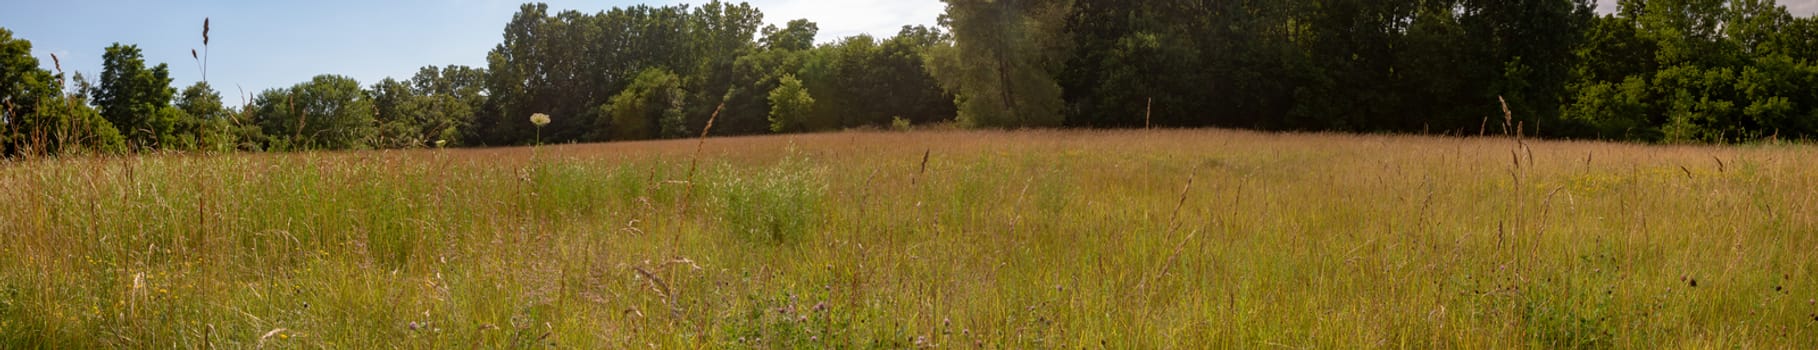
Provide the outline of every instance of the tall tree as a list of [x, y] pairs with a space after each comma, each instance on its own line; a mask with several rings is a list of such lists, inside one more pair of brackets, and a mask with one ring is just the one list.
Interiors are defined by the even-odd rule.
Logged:
[[[1242, 1], [1203, 4], [1196, 2], [1136, 2], [1101, 0], [1077, 0], [1066, 20], [1066, 36], [1073, 41], [1065, 70], [1057, 77], [1065, 91], [1069, 125], [1095, 127], [1140, 127], [1150, 124], [1180, 126], [1231, 124], [1244, 113], [1229, 105], [1208, 102], [1243, 91], [1219, 91], [1231, 84], [1254, 84], [1252, 73], [1263, 71], [1262, 65], [1238, 62], [1278, 62], [1282, 60], [1251, 58], [1274, 52], [1247, 46], [1268, 37], [1255, 25], [1271, 15]], [[1243, 104], [1266, 101], [1256, 96], [1229, 99]], [[1219, 49], [1202, 48], [1196, 38]]]
[[533, 113], [549, 113], [551, 99], [540, 95], [548, 84], [546, 74], [549, 69], [538, 66], [546, 59], [544, 51], [540, 49], [542, 36], [538, 34], [549, 20], [547, 15], [548, 5], [540, 4], [524, 4], [506, 26], [503, 35], [504, 41], [493, 49], [488, 56], [488, 90], [492, 92], [488, 118], [479, 121], [476, 126], [483, 131], [478, 140], [480, 144], [506, 145], [527, 143], [532, 139], [533, 131], [531, 126], [523, 120]]
[[486, 88], [487, 70], [456, 65], [452, 65], [440, 68], [430, 66], [424, 67], [409, 81], [418, 97], [406, 106], [406, 110], [418, 111], [421, 118], [425, 141], [432, 142], [441, 141], [448, 146], [464, 145], [476, 141], [480, 133], [472, 126], [485, 110], [488, 94]]
[[1451, 113], [1456, 118], [1466, 118], [1492, 105], [1496, 97], [1503, 97], [1513, 111], [1532, 128], [1562, 121], [1558, 114], [1568, 95], [1566, 88], [1572, 77], [1572, 67], [1577, 57], [1574, 53], [1584, 38], [1584, 32], [1592, 26], [1592, 3], [1588, 0], [1466, 0], [1461, 20], [1468, 36], [1465, 42], [1482, 48], [1476, 56], [1492, 59], [1489, 63], [1481, 65], [1490, 78], [1485, 85], [1489, 90], [1462, 101], [1461, 106], [1484, 106], [1476, 110], [1459, 110]]
[[814, 93], [817, 108], [804, 119], [805, 127], [811, 130], [836, 130], [870, 124], [881, 125], [887, 123], [892, 115], [890, 111], [881, 110], [884, 95], [890, 92], [881, 82], [879, 57], [881, 53], [876, 40], [868, 35], [858, 35], [842, 39], [836, 43], [820, 47], [809, 55], [800, 74], [806, 89]]
[[[682, 75], [684, 87], [690, 94], [684, 109], [687, 116], [685, 128], [689, 130], [701, 130], [722, 103], [728, 102], [727, 97], [741, 93], [740, 89], [748, 87], [734, 85], [735, 67], [738, 58], [756, 50], [757, 46], [753, 39], [762, 24], [763, 16], [761, 11], [747, 3], [730, 4], [719, 0], [712, 0], [694, 9], [689, 19], [688, 31], [693, 57], [691, 67], [678, 67], [678, 74]], [[754, 123], [763, 121], [762, 115], [746, 115]]]
[[172, 87], [167, 63], [147, 68], [140, 49], [135, 45], [122, 45], [117, 43], [107, 47], [103, 59], [103, 70], [97, 90], [92, 93], [102, 115], [123, 133], [129, 145], [139, 149], [153, 148], [178, 142], [173, 132], [176, 125], [182, 117], [182, 113], [169, 106], [175, 91]]
[[1052, 74], [1060, 69], [1066, 41], [1060, 36], [1062, 20], [1071, 4], [1066, 0], [946, 0], [947, 11], [941, 22], [954, 33], [954, 46], [937, 49], [931, 58], [930, 70], [946, 89], [956, 95], [960, 122], [966, 125], [988, 127], [1026, 127], [1059, 126], [1063, 120], [1061, 89]]
[[[14, 38], [11, 31], [0, 27], [0, 156], [10, 156], [56, 154], [76, 150], [89, 150], [107, 152], [122, 150], [123, 141], [116, 129], [88, 105], [87, 96], [79, 91], [65, 93], [63, 76], [40, 68], [40, 61], [31, 55], [31, 43], [27, 40]], [[78, 72], [76, 79], [79, 87], [84, 81]]]
[[771, 127], [768, 118], [773, 108], [768, 95], [780, 85], [782, 76], [800, 74], [804, 62], [815, 49], [813, 41], [818, 32], [818, 25], [805, 20], [794, 20], [784, 29], [766, 28], [762, 48], [740, 57], [734, 62], [731, 86], [737, 87], [725, 95], [726, 106], [720, 113], [720, 119], [716, 121], [713, 133], [720, 135], [756, 134], [770, 132]]
[[378, 148], [406, 148], [426, 145], [434, 140], [425, 140], [420, 131], [420, 116], [416, 115], [417, 111], [405, 109], [406, 105], [412, 103], [421, 96], [408, 83], [390, 78], [386, 78], [371, 86], [368, 92], [375, 110], [376, 133], [371, 145]]
[[40, 101], [59, 95], [50, 72], [40, 68], [39, 60], [31, 54], [31, 41], [13, 38], [11, 30], [0, 28], [0, 127], [0, 150], [7, 156], [16, 155], [28, 147], [35, 131], [43, 128], [29, 123], [27, 118], [36, 114]]
[[880, 45], [872, 72], [879, 75], [878, 82], [882, 86], [883, 96], [877, 96], [877, 109], [884, 112], [866, 122], [880, 126], [892, 121], [886, 118], [900, 117], [917, 124], [952, 121], [957, 113], [953, 95], [944, 91], [933, 77], [929, 75], [926, 65], [930, 52], [936, 47], [951, 45], [952, 38], [948, 34], [937, 29], [923, 26], [903, 26], [895, 36], [883, 41]]

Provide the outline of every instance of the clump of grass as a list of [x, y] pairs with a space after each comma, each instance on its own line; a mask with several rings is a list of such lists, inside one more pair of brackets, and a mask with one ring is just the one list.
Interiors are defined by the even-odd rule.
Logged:
[[779, 245], [799, 245], [818, 228], [823, 220], [826, 186], [820, 178], [820, 171], [805, 164], [805, 161], [791, 158], [756, 172], [743, 172], [728, 170], [722, 172], [713, 187], [715, 210], [726, 229], [736, 236], [750, 241]]

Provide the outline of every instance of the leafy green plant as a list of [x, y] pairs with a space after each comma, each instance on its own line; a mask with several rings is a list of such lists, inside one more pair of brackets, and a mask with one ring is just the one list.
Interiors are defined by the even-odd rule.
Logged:
[[893, 117], [891, 121], [891, 129], [896, 131], [900, 131], [904, 132], [913, 130], [913, 126], [911, 125], [911, 121], [898, 116], [899, 117]]
[[771, 124], [770, 128], [772, 132], [789, 132], [802, 131], [806, 123], [808, 115], [813, 111], [815, 100], [803, 86], [801, 81], [792, 75], [785, 75], [780, 78], [779, 86], [769, 93], [768, 97], [771, 107], [769, 118]]

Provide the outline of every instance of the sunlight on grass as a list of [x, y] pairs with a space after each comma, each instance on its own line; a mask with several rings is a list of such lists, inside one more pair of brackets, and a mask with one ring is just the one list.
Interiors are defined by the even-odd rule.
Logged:
[[0, 164], [0, 343], [9, 348], [404, 347], [413, 348], [974, 347], [999, 348], [1807, 348], [1818, 347], [1818, 171], [1806, 146], [1664, 147], [1578, 142], [1530, 142], [1531, 156], [1512, 140], [1201, 131], [877, 132], [708, 140], [697, 177], [687, 178], [695, 141], [556, 146], [520, 149], [85, 158]]

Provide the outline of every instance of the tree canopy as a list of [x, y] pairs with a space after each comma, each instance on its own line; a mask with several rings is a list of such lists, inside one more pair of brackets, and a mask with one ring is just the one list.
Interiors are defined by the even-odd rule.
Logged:
[[[206, 81], [179, 90], [171, 86], [169, 65], [146, 63], [137, 45], [116, 44], [103, 49], [104, 66], [97, 83], [44, 69], [27, 42], [0, 27], [0, 142], [7, 156], [65, 150], [267, 150], [503, 146], [547, 142], [591, 142], [696, 136], [717, 110], [714, 135], [736, 135], [943, 123], [982, 128], [1076, 127], [1099, 128], [1212, 126], [1259, 129], [1526, 135], [1661, 142], [1741, 142], [1818, 137], [1818, 19], [1794, 16], [1770, 0], [1622, 0], [1614, 13], [1594, 14], [1591, 0], [948, 0], [938, 27], [906, 26], [892, 37], [820, 38], [820, 25], [802, 18], [766, 26], [763, 12], [749, 4], [714, 0], [699, 5], [629, 6], [588, 13], [525, 3], [502, 28], [502, 41], [487, 54], [487, 67], [426, 66], [407, 79], [384, 79], [366, 87], [348, 77], [326, 74], [294, 86], [261, 91], [245, 106], [229, 109]], [[526, 121], [533, 112], [555, 116], [540, 130]], [[1500, 118], [1505, 101], [1515, 117], [1506, 123]]]

